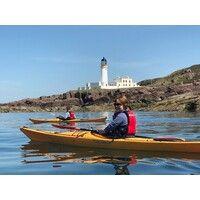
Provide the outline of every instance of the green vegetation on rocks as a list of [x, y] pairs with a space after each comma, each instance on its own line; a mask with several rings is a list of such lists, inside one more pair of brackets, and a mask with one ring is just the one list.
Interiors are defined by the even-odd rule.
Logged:
[[139, 82], [138, 84], [142, 86], [162, 85], [165, 86], [174, 85], [185, 84], [199, 82], [200, 78], [200, 65], [193, 65], [193, 66], [179, 70], [174, 72], [168, 76], [161, 78], [150, 79]]

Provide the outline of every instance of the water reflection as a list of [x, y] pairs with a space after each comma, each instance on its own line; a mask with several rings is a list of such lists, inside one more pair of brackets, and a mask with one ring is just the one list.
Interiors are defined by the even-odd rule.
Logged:
[[127, 175], [131, 174], [129, 170], [129, 167], [134, 170], [134, 166], [141, 162], [144, 163], [149, 162], [148, 157], [154, 162], [160, 158], [170, 159], [180, 159], [184, 161], [195, 160], [200, 160], [200, 155], [196, 154], [190, 154], [180, 153], [176, 154], [172, 153], [154, 152], [145, 152], [139, 151], [141, 152], [122, 150], [118, 150], [96, 149], [77, 147], [72, 147], [63, 145], [55, 144], [34, 142], [32, 141], [26, 144], [21, 147], [22, 151], [22, 163], [26, 164], [45, 163], [52, 163], [52, 167], [56, 168], [61, 167], [66, 164], [73, 163], [96, 164], [105, 164], [113, 166], [116, 175]]
[[22, 162], [26, 164], [41, 163], [48, 162], [53, 163], [53, 167], [60, 167], [64, 164], [69, 163], [78, 163], [93, 164], [97, 163], [110, 164], [115, 168], [116, 174], [129, 174], [128, 165], [135, 165], [137, 162], [136, 155], [131, 152], [127, 151], [109, 151], [101, 149], [96, 149], [73, 147], [56, 144], [44, 143], [35, 142], [31, 141], [31, 142], [27, 144], [22, 146], [21, 149], [23, 150], [22, 155], [23, 159]]

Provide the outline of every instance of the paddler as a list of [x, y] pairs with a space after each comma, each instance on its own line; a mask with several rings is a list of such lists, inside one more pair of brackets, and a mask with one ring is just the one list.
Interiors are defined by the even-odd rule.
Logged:
[[76, 119], [76, 118], [75, 114], [71, 108], [67, 110], [69, 111], [66, 113], [66, 119], [69, 120]]
[[71, 108], [67, 108], [66, 115], [66, 117], [60, 116], [56, 118], [58, 118], [62, 120], [69, 120], [76, 119], [76, 118], [75, 114]]
[[112, 122], [103, 130], [96, 131], [100, 134], [104, 135], [108, 137], [115, 138], [124, 138], [128, 136], [134, 136], [136, 131], [136, 117], [133, 111], [126, 105], [127, 103], [127, 99], [123, 97], [118, 99], [114, 102], [115, 111]]

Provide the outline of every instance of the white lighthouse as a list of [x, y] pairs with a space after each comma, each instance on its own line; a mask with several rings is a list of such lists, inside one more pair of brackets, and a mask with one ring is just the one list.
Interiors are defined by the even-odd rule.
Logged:
[[128, 76], [119, 77], [115, 78], [112, 82], [108, 82], [108, 66], [107, 61], [104, 56], [101, 60], [101, 78], [100, 82], [88, 82], [85, 87], [80, 87], [77, 89], [82, 90], [86, 90], [94, 88], [107, 89], [113, 89], [128, 88], [139, 87], [136, 82], [135, 82]]
[[103, 56], [103, 59], [101, 61], [101, 86], [106, 87], [108, 86], [108, 68], [107, 61]]

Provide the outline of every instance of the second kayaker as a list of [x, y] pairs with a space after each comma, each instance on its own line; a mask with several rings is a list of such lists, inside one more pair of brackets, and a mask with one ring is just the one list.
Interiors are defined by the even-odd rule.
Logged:
[[71, 110], [73, 109], [69, 109], [67, 113], [66, 114], [66, 119], [69, 120], [76, 119], [75, 113]]
[[114, 103], [115, 111], [112, 122], [103, 130], [96, 131], [100, 134], [104, 135], [108, 137], [115, 138], [124, 138], [128, 136], [134, 136], [136, 131], [136, 117], [134, 113], [131, 109], [130, 107], [126, 106], [127, 100], [123, 98], [124, 99], [117, 99]]
[[75, 113], [72, 111], [72, 109], [67, 108], [66, 117], [60, 116], [56, 118], [58, 118], [62, 120], [69, 120], [76, 119]]

